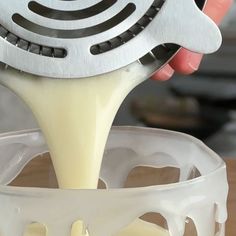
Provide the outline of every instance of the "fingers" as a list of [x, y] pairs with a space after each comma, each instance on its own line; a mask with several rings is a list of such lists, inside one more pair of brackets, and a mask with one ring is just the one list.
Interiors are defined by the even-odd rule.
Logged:
[[174, 71], [171, 66], [167, 64], [167, 65], [162, 68], [162, 69], [155, 73], [152, 77], [152, 79], [161, 81], [165, 81], [169, 79], [173, 76], [174, 72]]
[[171, 60], [170, 65], [176, 72], [186, 75], [192, 74], [193, 72], [197, 71], [200, 65], [203, 55], [201, 54], [191, 52], [186, 49], [182, 48], [175, 57]]
[[[185, 49], [181, 49], [180, 51], [173, 59], [170, 63], [171, 67], [177, 72], [183, 74], [192, 74], [193, 72], [197, 71], [200, 65], [203, 56], [199, 54], [191, 52]], [[204, 11], [215, 23], [219, 24], [228, 11], [233, 2], [233, 0], [208, 0], [205, 8]]]
[[230, 8], [233, 3], [233, 0], [208, 0], [206, 6], [204, 10], [204, 13], [210, 17], [215, 23], [219, 25]]
[[[191, 52], [185, 49], [181, 49], [178, 54], [174, 57], [170, 63], [170, 65], [165, 66], [163, 69], [156, 73], [153, 77], [153, 79], [158, 80], [163, 80], [161, 81], [167, 80], [173, 75], [175, 71], [179, 73], [187, 75], [187, 74], [191, 74], [196, 71], [197, 71], [200, 65], [203, 55]], [[204, 13], [208, 15], [216, 24], [219, 24], [227, 13], [233, 2], [233, 0], [208, 0], [204, 10]]]

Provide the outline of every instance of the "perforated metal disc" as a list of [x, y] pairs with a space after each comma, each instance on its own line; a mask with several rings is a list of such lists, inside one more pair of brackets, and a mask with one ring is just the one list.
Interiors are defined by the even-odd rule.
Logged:
[[[181, 46], [197, 52], [210, 53], [218, 49], [221, 43], [221, 35], [215, 24], [200, 11], [194, 0], [147, 0], [143, 1], [137, 0], [92, 0], [80, 1], [42, 0], [9, 0], [0, 2], [1, 11], [0, 20], [0, 61], [17, 69], [33, 74], [58, 78], [79, 78], [98, 75], [118, 69], [138, 60], [145, 64], [158, 60], [157, 69], [169, 60], [177, 50]], [[205, 1], [200, 1], [201, 8]]]

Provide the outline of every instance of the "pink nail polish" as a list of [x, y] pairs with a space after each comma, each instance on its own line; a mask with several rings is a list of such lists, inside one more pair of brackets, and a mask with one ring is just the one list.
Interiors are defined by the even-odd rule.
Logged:
[[174, 70], [168, 65], [166, 66], [161, 70], [163, 71], [160, 71], [159, 78], [159, 80], [164, 81], [168, 80], [169, 79], [173, 76], [174, 72]]

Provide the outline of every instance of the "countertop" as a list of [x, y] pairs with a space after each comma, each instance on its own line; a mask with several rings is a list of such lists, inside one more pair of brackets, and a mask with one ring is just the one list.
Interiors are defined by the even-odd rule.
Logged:
[[236, 234], [236, 161], [234, 160], [227, 160], [228, 176], [228, 178], [230, 189], [228, 201], [228, 209], [229, 217], [227, 222], [226, 231], [226, 236], [235, 236]]

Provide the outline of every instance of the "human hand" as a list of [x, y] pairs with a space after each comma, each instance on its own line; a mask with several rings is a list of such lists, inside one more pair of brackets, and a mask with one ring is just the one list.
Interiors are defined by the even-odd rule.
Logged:
[[[199, 67], [203, 56], [202, 54], [194, 53], [183, 48], [182, 48], [177, 54], [170, 62], [170, 63], [163, 67], [163, 68], [153, 75], [152, 79], [157, 80], [165, 81], [171, 78], [175, 72], [187, 75], [192, 73], [198, 70]], [[205, 7], [204, 12], [207, 15], [217, 24], [219, 25], [228, 11], [233, 2], [233, 0], [208, 0]]]

